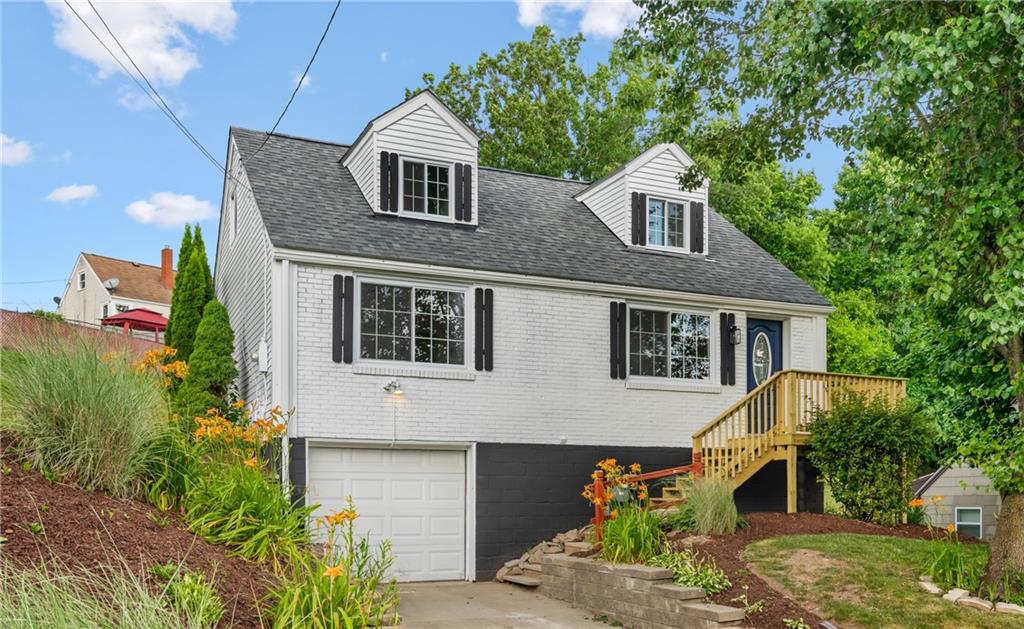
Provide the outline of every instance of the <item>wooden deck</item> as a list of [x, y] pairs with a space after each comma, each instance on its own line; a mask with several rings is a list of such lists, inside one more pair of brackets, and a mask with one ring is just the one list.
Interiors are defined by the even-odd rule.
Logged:
[[810, 424], [817, 409], [830, 410], [838, 393], [854, 392], [883, 397], [890, 402], [902, 400], [906, 395], [905, 379], [792, 370], [786, 370], [777, 373], [731, 406], [693, 436], [693, 451], [700, 454], [703, 475], [727, 481], [738, 488], [771, 461], [787, 461], [787, 512], [795, 512], [797, 507], [797, 458], [800, 449], [808, 444]]

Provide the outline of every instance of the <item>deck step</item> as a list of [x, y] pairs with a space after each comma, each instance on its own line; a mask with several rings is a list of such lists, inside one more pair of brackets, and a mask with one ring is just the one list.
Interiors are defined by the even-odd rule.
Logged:
[[540, 586], [542, 582], [541, 579], [523, 574], [521, 575], [507, 575], [504, 577], [504, 581], [532, 588]]

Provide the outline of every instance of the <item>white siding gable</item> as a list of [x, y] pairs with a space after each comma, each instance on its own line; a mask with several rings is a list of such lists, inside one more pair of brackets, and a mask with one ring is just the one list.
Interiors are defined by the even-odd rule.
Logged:
[[695, 163], [677, 144], [659, 144], [649, 149], [609, 176], [596, 182], [577, 195], [577, 199], [595, 213], [624, 244], [631, 245], [631, 194], [635, 192], [673, 201], [700, 202], [704, 204], [704, 253], [707, 254], [708, 228], [707, 212], [708, 204], [708, 184], [691, 191], [680, 191], [678, 176]]
[[478, 140], [471, 130], [459, 120], [430, 92], [422, 92], [401, 105], [377, 118], [370, 123], [342, 161], [352, 174], [368, 202], [375, 211], [380, 211], [380, 152], [398, 153], [402, 157], [450, 164], [461, 163], [473, 166], [472, 197], [472, 224], [478, 224]]

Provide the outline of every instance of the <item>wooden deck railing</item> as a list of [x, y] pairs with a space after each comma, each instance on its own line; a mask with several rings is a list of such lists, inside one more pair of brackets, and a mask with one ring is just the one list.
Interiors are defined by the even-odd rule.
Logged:
[[777, 373], [732, 405], [693, 436], [693, 450], [702, 456], [705, 476], [726, 480], [734, 479], [742, 474], [745, 469], [777, 445], [797, 445], [797, 437], [806, 435], [816, 409], [831, 410], [835, 396], [842, 392], [854, 392], [866, 394], [870, 397], [881, 395], [890, 403], [905, 398], [905, 379], [792, 370]]

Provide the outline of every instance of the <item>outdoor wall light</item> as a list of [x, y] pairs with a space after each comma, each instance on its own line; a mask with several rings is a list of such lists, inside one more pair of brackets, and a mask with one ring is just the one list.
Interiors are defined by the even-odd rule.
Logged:
[[739, 326], [734, 325], [729, 328], [729, 338], [730, 344], [735, 345], [739, 345], [742, 339], [741, 330]]
[[388, 384], [383, 387], [384, 391], [392, 394], [400, 396], [404, 393], [398, 380], [393, 378]]

